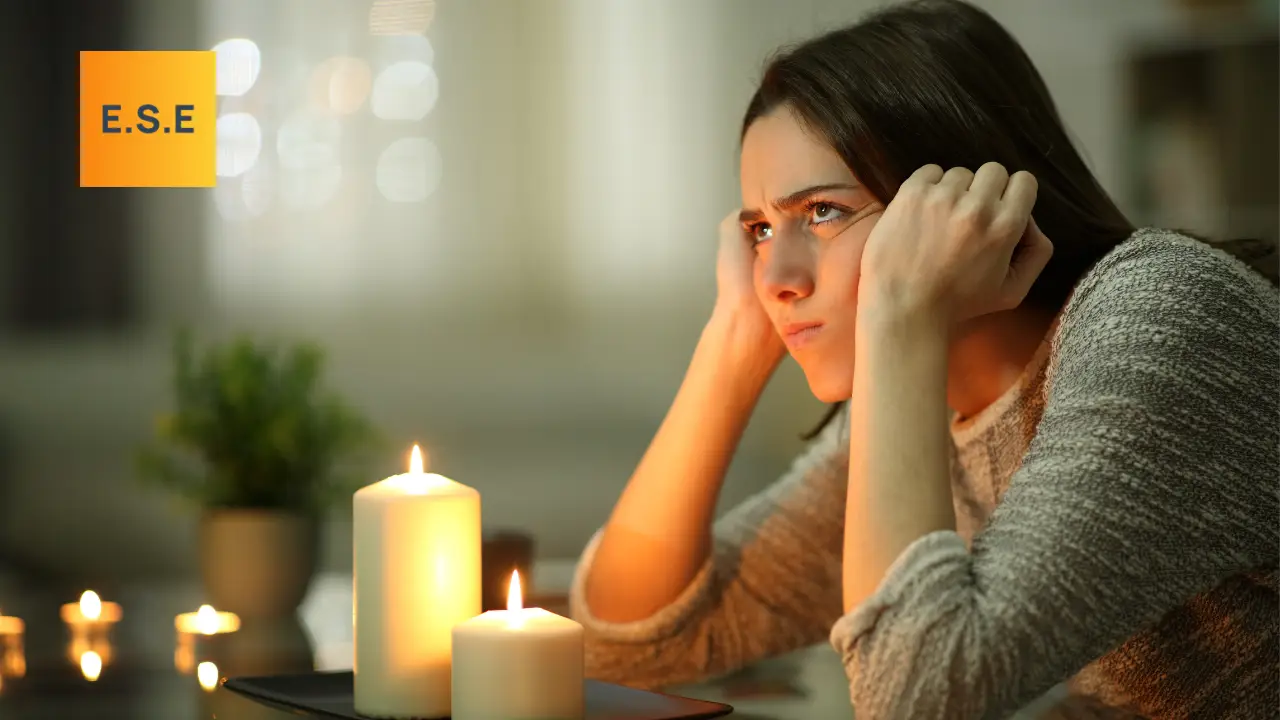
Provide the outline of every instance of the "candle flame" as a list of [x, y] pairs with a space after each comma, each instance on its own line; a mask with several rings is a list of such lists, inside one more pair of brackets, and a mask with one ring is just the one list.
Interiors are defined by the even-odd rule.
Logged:
[[205, 691], [212, 691], [216, 689], [219, 675], [217, 665], [211, 662], [206, 661], [200, 663], [197, 668], [197, 678], [200, 685]]
[[196, 614], [196, 627], [199, 633], [206, 635], [213, 635], [217, 633], [220, 627], [220, 620], [217, 612], [211, 605], [201, 605]]
[[518, 570], [513, 570], [512, 578], [509, 587], [507, 603], [507, 611], [518, 611], [522, 609], [522, 593]]
[[424, 470], [424, 460], [422, 452], [419, 445], [415, 444], [411, 452], [410, 461], [410, 473], [417, 475], [423, 474]]
[[97, 652], [91, 651], [87, 651], [80, 656], [80, 667], [85, 678], [91, 682], [96, 681], [100, 676], [103, 664], [101, 657]]
[[96, 593], [90, 590], [86, 590], [82, 595], [79, 602], [80, 611], [82, 616], [88, 620], [95, 621], [101, 617], [102, 605], [100, 598]]

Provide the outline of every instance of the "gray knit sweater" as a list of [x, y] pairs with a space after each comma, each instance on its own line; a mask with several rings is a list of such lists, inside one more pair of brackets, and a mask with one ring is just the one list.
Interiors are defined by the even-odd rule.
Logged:
[[1280, 681], [1280, 299], [1274, 286], [1233, 258], [1188, 237], [1144, 229], [1109, 254], [1083, 280], [1019, 382], [983, 413], [951, 427], [955, 450], [952, 477], [957, 529], [923, 536], [901, 554], [874, 595], [849, 614], [841, 614], [841, 553], [847, 474], [847, 420], [832, 424], [779, 481], [717, 522], [713, 556], [679, 599], [649, 619], [613, 625], [592, 617], [583, 592], [596, 540], [584, 552], [572, 594], [574, 616], [586, 625], [588, 674], [596, 678], [648, 688], [703, 679], [829, 638], [843, 659], [857, 718], [1004, 718], [1060, 683], [1069, 681], [1072, 694], [1146, 717], [1277, 718]]

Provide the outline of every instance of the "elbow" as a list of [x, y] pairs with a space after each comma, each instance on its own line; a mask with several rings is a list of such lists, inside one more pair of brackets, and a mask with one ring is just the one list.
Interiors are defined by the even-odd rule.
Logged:
[[[980, 632], [982, 625], [974, 607], [967, 607], [928, 617], [898, 618], [892, 609], [883, 609], [859, 635], [850, 637], [839, 649], [848, 676], [850, 697], [856, 717], [959, 720], [1007, 716], [1019, 708], [1013, 701], [1012, 679], [1003, 677], [1010, 665], [1002, 661], [988, 633]], [[841, 621], [857, 618], [859, 611]]]

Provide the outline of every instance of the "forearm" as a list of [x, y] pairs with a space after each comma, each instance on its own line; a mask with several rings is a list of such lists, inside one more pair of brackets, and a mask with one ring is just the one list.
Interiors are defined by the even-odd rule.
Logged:
[[625, 622], [645, 618], [674, 601], [693, 579], [710, 553], [712, 521], [719, 491], [734, 452], [757, 401], [777, 363], [775, 358], [758, 356], [730, 313], [716, 312], [704, 330], [673, 404], [615, 507], [607, 523], [586, 582], [586, 597], [593, 614], [604, 621]]
[[915, 540], [936, 530], [953, 529], [955, 521], [950, 488], [946, 397], [947, 337], [944, 325], [920, 314], [909, 315], [868, 302], [859, 311], [855, 357], [855, 375], [850, 403], [850, 458], [843, 561], [843, 591], [845, 612], [852, 610], [874, 591], [895, 559]]

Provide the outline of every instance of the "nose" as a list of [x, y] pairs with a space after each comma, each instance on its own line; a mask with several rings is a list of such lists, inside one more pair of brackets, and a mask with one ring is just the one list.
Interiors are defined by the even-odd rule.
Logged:
[[793, 302], [810, 296], [814, 290], [814, 279], [812, 251], [807, 243], [794, 241], [790, 238], [775, 238], [768, 254], [764, 260], [761, 279], [762, 288], [768, 296], [778, 301], [786, 303]]

